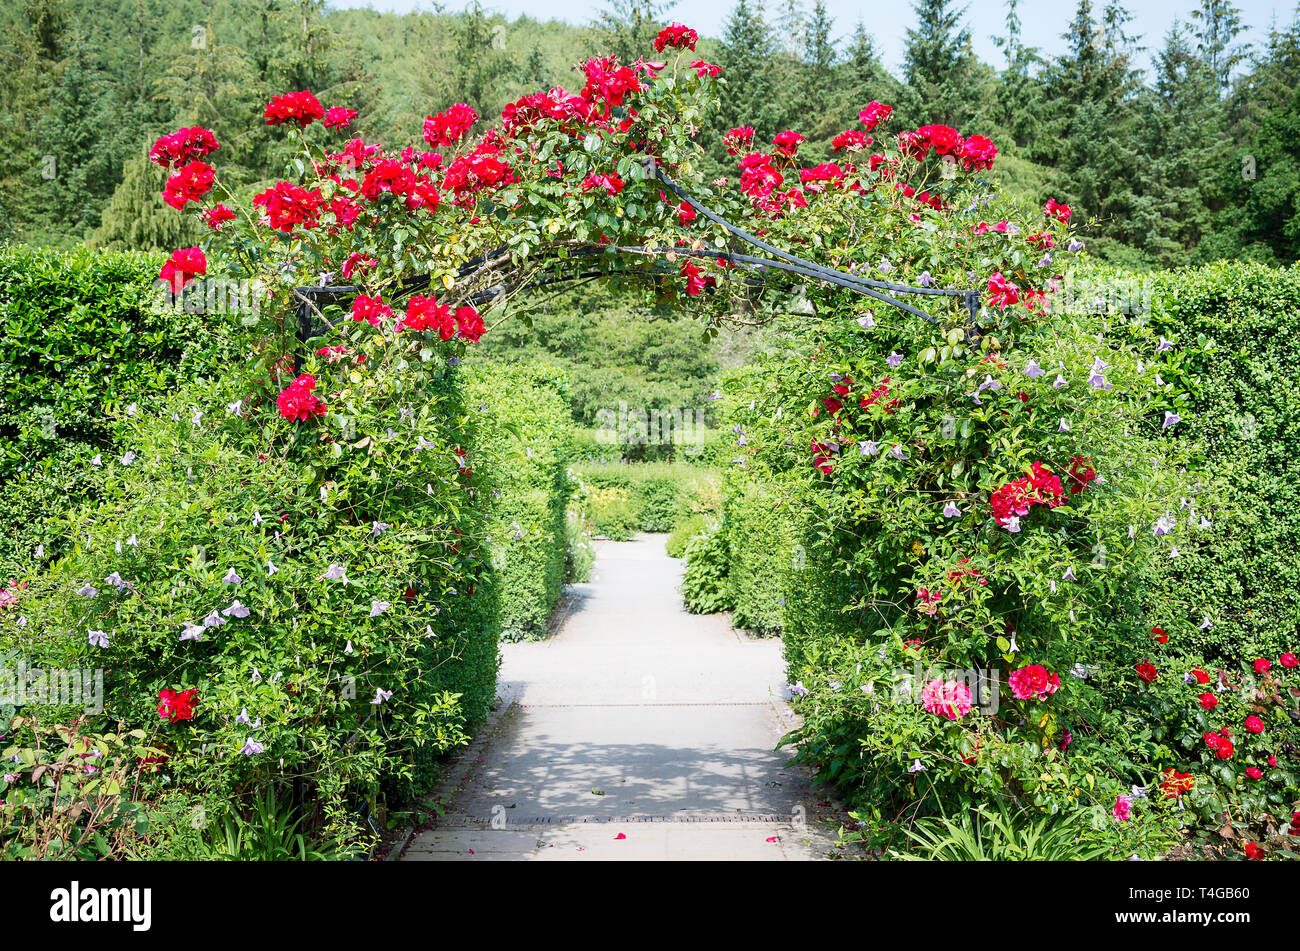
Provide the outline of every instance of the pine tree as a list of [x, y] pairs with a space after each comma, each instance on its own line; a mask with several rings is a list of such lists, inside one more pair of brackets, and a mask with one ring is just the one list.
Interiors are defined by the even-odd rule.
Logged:
[[1227, 90], [1232, 72], [1245, 58], [1246, 48], [1233, 42], [1244, 29], [1239, 9], [1227, 0], [1202, 0], [1201, 7], [1190, 12], [1195, 23], [1194, 30], [1197, 51], [1215, 79], [1218, 95]]
[[778, 101], [778, 92], [772, 71], [776, 48], [773, 32], [764, 18], [761, 4], [748, 0], [738, 0], [726, 23], [718, 58], [727, 82], [720, 109], [720, 119], [723, 129], [743, 125], [753, 125], [758, 133], [757, 142], [763, 142], [780, 130], [793, 103]]
[[182, 215], [163, 203], [161, 195], [166, 173], [149, 161], [147, 147], [126, 163], [123, 179], [114, 192], [102, 215], [100, 224], [89, 241], [91, 246], [113, 250], [168, 251], [195, 245], [200, 237], [200, 228], [191, 215]]
[[600, 49], [607, 54], [615, 54], [622, 63], [632, 63], [652, 52], [654, 38], [664, 24], [664, 17], [671, 4], [662, 0], [607, 0], [607, 4], [597, 17], [594, 29], [600, 41]]
[[962, 128], [974, 114], [979, 91], [975, 89], [976, 61], [972, 48], [970, 31], [963, 23], [965, 9], [953, 9], [952, 0], [918, 0], [912, 7], [918, 18], [917, 28], [908, 29], [903, 66], [904, 79], [922, 99], [930, 121]]

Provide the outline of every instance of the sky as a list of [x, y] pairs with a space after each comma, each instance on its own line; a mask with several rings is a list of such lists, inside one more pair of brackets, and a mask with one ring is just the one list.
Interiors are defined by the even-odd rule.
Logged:
[[[874, 37], [885, 66], [896, 73], [900, 67], [907, 28], [914, 23], [909, 0], [894, 0], [888, 3], [859, 0], [825, 0], [839, 36], [848, 36], [860, 18]], [[1075, 0], [1023, 0], [1019, 8], [1025, 45], [1038, 47], [1048, 55], [1064, 50], [1062, 35], [1075, 11]], [[1199, 6], [1198, 0], [1127, 0], [1126, 5], [1134, 15], [1129, 31], [1142, 37], [1140, 43], [1148, 48], [1147, 59], [1162, 45], [1164, 35], [1174, 19], [1189, 20], [1190, 11]], [[589, 25], [603, 4], [589, 0], [483, 0], [484, 10], [505, 14], [510, 20], [526, 14], [537, 19], [560, 19], [576, 25]], [[986, 62], [1001, 66], [1001, 53], [989, 38], [1004, 31], [1005, 0], [968, 0], [966, 17], [977, 55]], [[1291, 22], [1297, 10], [1297, 0], [1235, 0], [1248, 29], [1241, 39], [1260, 45], [1274, 20], [1283, 27]], [[706, 3], [679, 0], [666, 15], [668, 19], [682, 22], [705, 35], [719, 37], [734, 0], [716, 0]], [[389, 13], [436, 9], [430, 0], [331, 0], [332, 7], [369, 7]], [[441, 6], [453, 13], [468, 5], [462, 0], [447, 0]], [[766, 0], [769, 13], [776, 9], [781, 0]], [[1094, 0], [1094, 10], [1105, 6], [1105, 0]]]

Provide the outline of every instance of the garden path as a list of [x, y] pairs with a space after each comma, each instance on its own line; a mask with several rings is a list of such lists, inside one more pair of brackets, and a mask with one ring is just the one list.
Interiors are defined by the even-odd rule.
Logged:
[[592, 582], [568, 589], [568, 612], [555, 636], [546, 641], [504, 645], [499, 710], [446, 774], [450, 783], [437, 794], [446, 811], [433, 828], [416, 832], [401, 854], [405, 860], [813, 859], [833, 853], [832, 804], [814, 787], [804, 767], [787, 767], [788, 753], [773, 748], [795, 719], [784, 702], [785, 684], [780, 641], [751, 639], [732, 630], [727, 617], [688, 615], [678, 592], [683, 564], [665, 555], [663, 535], [642, 535], [627, 543], [599, 542]]

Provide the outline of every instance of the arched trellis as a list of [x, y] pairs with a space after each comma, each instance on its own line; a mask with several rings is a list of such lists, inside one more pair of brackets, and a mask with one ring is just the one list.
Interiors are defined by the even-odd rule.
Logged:
[[[734, 251], [700, 250], [676, 247], [648, 248], [637, 246], [615, 246], [615, 251], [626, 256], [670, 254], [724, 260], [750, 275], [741, 279], [749, 284], [761, 285], [768, 270], [785, 272], [843, 288], [881, 302], [938, 325], [939, 321], [927, 312], [897, 299], [894, 295], [918, 295], [963, 298], [972, 325], [982, 305], [979, 289], [918, 287], [868, 279], [831, 268], [786, 252], [734, 225], [701, 204], [663, 171], [653, 157], [645, 158], [644, 174], [659, 181], [699, 214], [724, 229], [730, 236], [771, 256], [763, 257]], [[297, 334], [303, 345], [319, 332], [312, 317], [320, 314], [322, 305], [353, 299], [364, 289], [358, 285], [324, 285], [295, 287]], [[576, 281], [618, 273], [676, 276], [678, 272], [670, 268], [621, 269], [597, 268], [517, 283], [492, 286], [471, 295], [466, 302], [480, 305], [517, 290]], [[510, 257], [509, 247], [502, 246], [468, 261], [458, 270], [458, 278], [467, 278]], [[568, 249], [568, 259], [609, 254], [609, 246], [593, 246]], [[429, 287], [429, 275], [407, 280], [398, 291], [401, 297]], [[301, 365], [301, 353], [295, 360]]]

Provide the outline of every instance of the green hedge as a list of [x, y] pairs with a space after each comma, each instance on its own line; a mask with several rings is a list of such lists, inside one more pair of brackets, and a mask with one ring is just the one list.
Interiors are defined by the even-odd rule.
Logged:
[[783, 617], [791, 571], [797, 569], [804, 556], [804, 547], [796, 542], [796, 526], [774, 485], [756, 480], [738, 470], [728, 475], [723, 506], [723, 523], [729, 554], [729, 585], [734, 625], [763, 636], [780, 634], [784, 625]]
[[617, 540], [625, 540], [637, 531], [656, 533], [670, 532], [694, 514], [716, 512], [721, 502], [719, 474], [713, 470], [684, 463], [637, 463], [581, 464], [574, 467], [580, 486], [578, 504], [596, 532]]
[[[1211, 526], [1156, 578], [1152, 599], [1164, 605], [1186, 649], [1227, 661], [1293, 650], [1300, 621], [1300, 507], [1300, 313], [1300, 269], [1274, 269], [1246, 262], [1222, 262], [1204, 267], [1152, 274], [1152, 327], [1175, 343], [1181, 370], [1168, 381], [1186, 392], [1187, 409], [1179, 433], [1203, 448], [1202, 491], [1195, 501], [1197, 512], [1210, 519]], [[1190, 514], [1178, 501], [1170, 510], [1182, 519]], [[1214, 626], [1201, 631], [1201, 619], [1208, 614]]]
[[566, 510], [573, 486], [568, 475], [572, 425], [567, 379], [563, 370], [543, 366], [466, 365], [466, 399], [471, 409], [481, 410], [475, 448], [490, 468], [493, 488], [489, 512], [488, 535], [500, 593], [501, 638], [510, 641], [544, 637], [547, 621], [564, 585], [566, 566]]
[[73, 501], [93, 497], [97, 469], [87, 464], [96, 453], [112, 454], [116, 430], [104, 410], [138, 401], [145, 408], [181, 383], [219, 367], [232, 352], [238, 322], [230, 317], [180, 313], [155, 307], [155, 285], [162, 258], [134, 252], [67, 251], [3, 245], [0, 249], [0, 524], [0, 574], [16, 573], [29, 564], [37, 544], [49, 544], [48, 518]]

